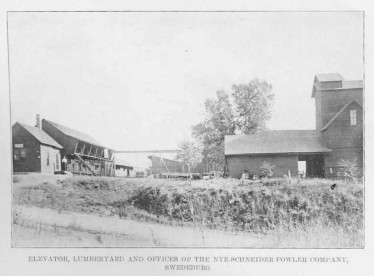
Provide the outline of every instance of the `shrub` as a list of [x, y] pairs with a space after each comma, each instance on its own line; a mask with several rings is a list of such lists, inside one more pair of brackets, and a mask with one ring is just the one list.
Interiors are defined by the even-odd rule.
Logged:
[[345, 160], [341, 159], [338, 163], [338, 176], [341, 176], [353, 182], [357, 182], [356, 181], [358, 174], [357, 159], [352, 160], [354, 161]]
[[266, 177], [272, 177], [274, 173], [273, 171], [276, 166], [274, 165], [272, 165], [268, 162], [264, 161], [261, 167], [261, 174]]
[[340, 227], [346, 229], [362, 229], [363, 217], [363, 210], [362, 191], [361, 187], [349, 185], [332, 192], [329, 185], [322, 184], [289, 186], [279, 184], [265, 187], [260, 184], [254, 184], [250, 186], [242, 186], [238, 185], [228, 188], [219, 188], [183, 187], [183, 189], [172, 187], [160, 189], [156, 187], [142, 187], [127, 201], [136, 207], [152, 214], [166, 217], [170, 221], [178, 221], [182, 223], [190, 223], [201, 226], [228, 230], [251, 231], [266, 231], [281, 227], [287, 229], [298, 227], [306, 228], [317, 222], [328, 227]]

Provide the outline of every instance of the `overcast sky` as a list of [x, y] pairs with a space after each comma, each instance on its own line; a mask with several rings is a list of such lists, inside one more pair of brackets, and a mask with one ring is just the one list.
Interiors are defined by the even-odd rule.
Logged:
[[173, 149], [180, 140], [190, 136], [192, 126], [203, 119], [205, 98], [214, 97], [217, 90], [223, 89], [229, 92], [233, 84], [243, 83], [255, 78], [265, 79], [272, 84], [275, 97], [272, 119], [267, 123], [268, 129], [315, 129], [314, 101], [311, 96], [314, 75], [321, 73], [341, 73], [346, 80], [363, 78], [363, 56], [362, 13], [10, 13], [8, 17], [9, 22], [10, 72], [12, 123], [19, 121], [31, 125], [35, 124], [35, 114], [40, 113], [42, 117], [87, 133], [104, 144], [115, 149]]

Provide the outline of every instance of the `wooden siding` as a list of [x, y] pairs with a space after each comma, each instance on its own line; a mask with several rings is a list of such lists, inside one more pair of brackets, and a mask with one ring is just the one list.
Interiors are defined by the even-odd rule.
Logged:
[[149, 158], [151, 161], [152, 165], [151, 167], [152, 173], [158, 174], [166, 172], [180, 172], [180, 173], [184, 172], [188, 172], [188, 170], [187, 166], [180, 162], [175, 160], [172, 160], [155, 156], [150, 156]]
[[[328, 123], [335, 115], [338, 111], [348, 103], [353, 100], [354, 100], [361, 105], [363, 101], [362, 96], [362, 88], [358, 89], [350, 89], [326, 91], [319, 91], [316, 95], [316, 112], [318, 118], [317, 129], [320, 129]], [[320, 104], [317, 104], [317, 101], [320, 101]]]
[[[152, 173], [158, 174], [162, 173], [166, 173], [170, 172], [175, 173], [188, 173], [188, 168], [187, 164], [184, 163], [176, 160], [167, 159], [152, 155], [148, 158], [151, 160], [151, 167]], [[209, 166], [203, 162], [202, 162], [190, 169], [191, 173], [207, 174], [215, 170], [212, 166]]]
[[[73, 137], [68, 136], [51, 124], [43, 120], [42, 129], [60, 144], [63, 146], [62, 157], [66, 157], [68, 162], [67, 165], [67, 170], [75, 174], [80, 174], [110, 176], [115, 176], [115, 171], [114, 152], [108, 149], [108, 158], [104, 158], [104, 148], [87, 143]], [[76, 155], [77, 153], [84, 161], [84, 165], [82, 162]]]
[[[353, 103], [343, 111], [328, 128], [327, 130], [323, 132], [323, 136], [326, 142], [328, 147], [332, 149], [332, 153], [326, 157], [325, 164], [326, 177], [335, 177], [338, 169], [337, 164], [341, 159], [350, 161], [357, 160], [360, 176], [363, 172], [363, 112], [361, 107], [357, 103]], [[357, 113], [357, 125], [350, 125], [350, 110], [354, 109]]]
[[113, 162], [109, 162], [104, 160], [90, 160], [86, 159], [84, 160], [85, 164], [84, 166], [78, 159], [70, 158], [72, 159], [68, 159], [67, 170], [75, 174], [91, 175], [104, 176], [115, 176], [115, 167]]
[[55, 149], [51, 147], [43, 145], [40, 145], [40, 156], [41, 172], [52, 173], [56, 171], [60, 171], [61, 169], [61, 157], [60, 150]]
[[322, 122], [322, 116], [321, 111], [322, 113], [321, 100], [321, 91], [316, 90], [315, 101], [315, 114], [316, 126], [316, 130], [320, 130], [323, 127]]
[[341, 88], [342, 86], [342, 81], [340, 80], [338, 81], [334, 81], [320, 82], [319, 84], [321, 89], [332, 89]]
[[227, 156], [227, 163], [228, 173], [229, 177], [240, 178], [243, 172], [246, 171], [250, 174], [258, 175], [261, 174], [261, 167], [264, 162], [268, 162], [271, 164], [276, 166], [274, 170], [274, 176], [282, 176], [288, 173], [289, 169], [294, 177], [298, 174], [298, 159], [297, 155], [251, 155], [253, 156], [246, 155], [243, 156]]
[[62, 155], [66, 156], [69, 154], [73, 154], [78, 140], [72, 137], [67, 136], [51, 124], [43, 120], [42, 126], [42, 130], [44, 131], [62, 146], [63, 146]]
[[12, 154], [13, 166], [13, 172], [41, 172], [40, 155], [40, 142], [33, 136], [21, 126], [16, 123], [12, 128], [12, 147], [14, 152], [14, 144], [23, 144], [23, 146], [26, 150], [26, 156], [25, 160], [14, 160], [14, 154]]

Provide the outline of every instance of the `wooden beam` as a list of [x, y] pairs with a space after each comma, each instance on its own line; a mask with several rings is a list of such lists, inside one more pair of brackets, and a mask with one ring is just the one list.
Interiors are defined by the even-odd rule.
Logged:
[[109, 160], [102, 157], [97, 157], [91, 156], [84, 154], [76, 153], [75, 155], [81, 156], [82, 157], [94, 159], [99, 160], [107, 161], [113, 163], [113, 162]]
[[79, 141], [78, 140], [75, 146], [74, 152], [75, 154], [78, 146]]
[[81, 154], [84, 154], [85, 145], [86, 145], [84, 142], [83, 148], [81, 150]]
[[132, 150], [127, 151], [123, 150], [119, 150], [119, 151], [117, 150], [113, 152], [118, 153], [177, 153], [181, 150], [176, 150], [177, 149], [173, 150], [134, 150], [136, 151]]
[[90, 150], [88, 154], [89, 155], [91, 155], [92, 147], [92, 146], [91, 144]]

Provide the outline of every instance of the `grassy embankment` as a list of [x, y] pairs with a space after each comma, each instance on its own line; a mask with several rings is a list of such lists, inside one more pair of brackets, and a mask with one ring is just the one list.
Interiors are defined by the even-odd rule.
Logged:
[[[362, 247], [364, 242], [363, 213], [363, 184], [352, 185], [347, 183], [318, 179], [308, 179], [299, 183], [287, 184], [281, 179], [242, 183], [238, 180], [224, 179], [191, 182], [153, 179], [128, 179], [73, 177], [54, 184], [49, 183], [16, 189], [14, 195], [14, 203], [22, 205], [31, 205], [69, 211], [97, 214], [101, 216], [116, 216], [129, 219], [192, 227], [197, 227], [202, 230], [202, 236], [207, 228], [233, 232], [252, 232], [264, 234], [269, 241], [269, 247]], [[334, 183], [338, 184], [334, 191], [329, 186]]]

